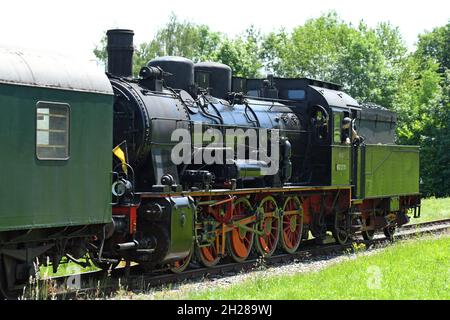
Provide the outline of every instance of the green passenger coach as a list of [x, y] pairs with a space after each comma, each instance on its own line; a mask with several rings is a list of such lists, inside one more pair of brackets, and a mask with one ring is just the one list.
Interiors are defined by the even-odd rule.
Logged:
[[0, 251], [2, 274], [16, 273], [15, 283], [8, 283], [8, 288], [27, 278], [27, 271], [34, 258], [46, 252], [59, 249], [62, 253], [54, 252], [53, 257], [62, 256], [65, 250], [70, 250], [75, 257], [86, 251], [77, 245], [83, 237], [92, 236], [104, 225], [111, 222], [111, 162], [113, 107], [113, 97], [111, 85], [104, 73], [93, 66], [75, 63], [61, 56], [19, 51], [0, 48], [0, 202]]
[[71, 68], [71, 63], [60, 57], [26, 53], [10, 50], [0, 50], [0, 139], [1, 143], [0, 156], [1, 171], [0, 198], [0, 231], [14, 230], [28, 228], [43, 228], [108, 223], [111, 219], [110, 194], [111, 176], [112, 120], [112, 89], [106, 76], [101, 72], [91, 68], [81, 69], [79, 64]]
[[1, 143], [0, 156], [1, 171], [0, 196], [0, 231], [108, 223], [111, 219], [110, 194], [111, 176], [112, 116], [112, 89], [107, 77], [101, 72], [90, 66], [83, 69], [59, 56], [42, 55], [3, 49], [0, 53], [0, 139]]

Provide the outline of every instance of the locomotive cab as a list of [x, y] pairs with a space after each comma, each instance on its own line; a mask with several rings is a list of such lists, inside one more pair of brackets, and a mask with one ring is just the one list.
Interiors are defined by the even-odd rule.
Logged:
[[268, 80], [234, 78], [235, 90], [243, 90], [247, 95], [261, 99], [274, 98], [291, 107], [292, 111], [306, 122], [307, 134], [293, 147], [296, 158], [293, 162], [293, 170], [296, 177], [303, 177], [292, 183], [307, 185], [352, 185], [351, 172], [351, 156], [352, 152], [350, 146], [343, 145], [341, 141], [342, 137], [341, 122], [346, 116], [355, 120], [360, 109], [358, 102], [342, 91], [340, 86], [336, 84], [307, 78], [289, 79], [269, 77]]

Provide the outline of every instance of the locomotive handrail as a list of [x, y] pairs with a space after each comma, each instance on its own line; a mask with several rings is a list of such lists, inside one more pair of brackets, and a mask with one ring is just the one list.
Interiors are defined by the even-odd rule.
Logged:
[[[260, 123], [257, 117], [255, 112], [254, 111], [250, 106], [248, 102], [246, 100], [245, 105], [245, 115], [249, 122], [256, 124], [257, 127], [261, 127]], [[251, 120], [247, 113], [247, 110], [249, 110], [252, 114], [255, 119], [256, 120]]]
[[[202, 112], [206, 117], [214, 119], [217, 121], [217, 120], [222, 124], [224, 123], [223, 118], [215, 107], [213, 103], [204, 95], [201, 95], [197, 101], [198, 105], [199, 105]], [[214, 109], [217, 114], [218, 115], [214, 115], [210, 113], [205, 109], [205, 104], [204, 106], [201, 102], [200, 104], [200, 98], [202, 98], [207, 102], [206, 105], [211, 105]]]
[[123, 97], [129, 102], [132, 100], [121, 90], [116, 86], [115, 85], [114, 90], [116, 90], [120, 93], [121, 97]]
[[295, 100], [277, 99], [268, 98], [258, 97], [244, 95], [243, 97], [252, 100], [262, 101], [273, 102], [281, 102], [297, 103], [299, 102]]
[[[207, 123], [209, 124], [205, 124], [205, 126], [211, 126], [224, 127], [230, 128], [251, 129], [255, 129], [260, 130], [262, 129], [270, 131], [275, 129], [273, 129], [269, 129], [260, 127], [255, 127], [239, 125], [227, 124], [211, 124]], [[154, 117], [149, 119], [151, 120], [149, 121], [161, 120], [166, 121], [170, 121], [185, 122], [193, 124], [198, 123], [202, 123], [200, 122], [188, 119], [178, 119], [174, 118], [158, 117]], [[279, 128], [281, 129], [277, 129], [275, 130], [279, 130], [281, 132], [304, 133], [310, 132], [307, 130], [299, 130], [283, 129]]]

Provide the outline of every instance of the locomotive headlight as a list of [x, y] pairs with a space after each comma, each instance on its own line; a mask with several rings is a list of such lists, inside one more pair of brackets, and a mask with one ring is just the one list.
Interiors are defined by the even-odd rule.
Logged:
[[117, 197], [121, 197], [131, 192], [132, 190], [132, 186], [131, 182], [125, 179], [120, 179], [113, 183], [112, 188], [112, 194]]

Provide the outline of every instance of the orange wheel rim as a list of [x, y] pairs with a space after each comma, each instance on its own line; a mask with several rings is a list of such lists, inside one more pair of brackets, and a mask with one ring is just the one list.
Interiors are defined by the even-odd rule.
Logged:
[[179, 268], [184, 265], [187, 261], [188, 260], [190, 259], [190, 255], [189, 254], [186, 258], [179, 260], [174, 263], [174, 267], [177, 268]]
[[[283, 241], [287, 248], [291, 249], [295, 248], [299, 241], [301, 236], [301, 215], [297, 214], [291, 215], [283, 215], [283, 222], [282, 231]], [[298, 210], [295, 200], [291, 198], [286, 205], [285, 211], [293, 211]]]
[[217, 259], [218, 256], [215, 248], [212, 244], [210, 247], [202, 247], [200, 250], [200, 251], [202, 255], [207, 261], [212, 262]]
[[265, 217], [262, 223], [260, 230], [263, 231], [263, 235], [258, 237], [258, 242], [259, 240], [261, 246], [266, 253], [271, 252], [275, 247], [278, 241], [279, 229], [278, 230], [279, 220], [273, 217], [276, 213], [276, 204], [272, 201], [267, 201], [263, 204], [263, 208], [265, 215]]
[[250, 231], [247, 231], [244, 237], [240, 234], [239, 229], [233, 229], [231, 232], [231, 238], [232, 248], [234, 252], [238, 257], [243, 258], [247, 257], [252, 245], [251, 238], [252, 235]]
[[[234, 254], [240, 258], [245, 258], [248, 256], [252, 246], [252, 239], [253, 235], [251, 231], [242, 229], [243, 228], [235, 227], [231, 232], [231, 243], [232, 249]], [[246, 217], [246, 211], [250, 209], [245, 202], [241, 202], [236, 204], [234, 209], [233, 216], [236, 217]]]

